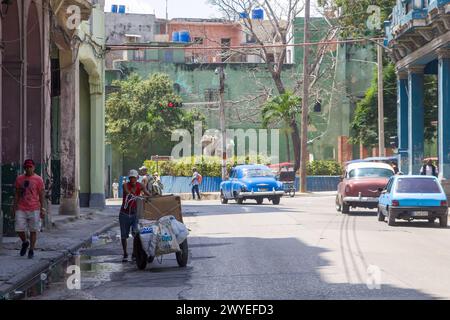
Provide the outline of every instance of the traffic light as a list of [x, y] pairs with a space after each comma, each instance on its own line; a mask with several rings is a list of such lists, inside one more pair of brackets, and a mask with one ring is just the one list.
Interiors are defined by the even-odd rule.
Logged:
[[317, 100], [314, 106], [313, 111], [319, 113], [317, 112], [321, 112], [321, 100]]
[[182, 102], [169, 101], [167, 105], [168, 108], [181, 108], [182, 106]]

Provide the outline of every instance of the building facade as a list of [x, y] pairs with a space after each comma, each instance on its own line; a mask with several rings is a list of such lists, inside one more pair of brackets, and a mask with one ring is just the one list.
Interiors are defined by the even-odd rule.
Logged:
[[[2, 166], [1, 185], [3, 221], [3, 228], [8, 235], [14, 233], [14, 222], [10, 212], [14, 194], [14, 182], [17, 175], [21, 173], [24, 159], [31, 158], [35, 160], [37, 172], [45, 179], [47, 195], [53, 203], [60, 203], [60, 214], [78, 215], [80, 201], [80, 141], [89, 135], [91, 151], [88, 172], [90, 188], [88, 192], [92, 195], [90, 205], [98, 207], [104, 206], [104, 170], [103, 161], [99, 167], [96, 162], [104, 158], [104, 127], [103, 123], [104, 105], [104, 71], [102, 54], [104, 37], [101, 32], [103, 28], [103, 3], [83, 0], [60, 1], [56, 0], [17, 0], [1, 3], [1, 31], [0, 77], [1, 81], [0, 94], [2, 130], [1, 134]], [[86, 120], [80, 114], [80, 68], [85, 68], [88, 72], [90, 128], [86, 131], [80, 132], [80, 124]], [[72, 5], [79, 9], [74, 12]]]
[[418, 174], [424, 157], [424, 75], [433, 75], [437, 76], [438, 106], [438, 156], [441, 179], [450, 179], [450, 0], [444, 0], [398, 0], [396, 5], [393, 9], [391, 20], [385, 23], [386, 35], [385, 44], [392, 59], [395, 63], [398, 79], [397, 83], [398, 101], [398, 126], [399, 152], [401, 157], [400, 166], [401, 171], [411, 174]]

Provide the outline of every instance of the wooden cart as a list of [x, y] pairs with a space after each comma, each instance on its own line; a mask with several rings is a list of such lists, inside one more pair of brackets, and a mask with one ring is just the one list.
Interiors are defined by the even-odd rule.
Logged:
[[[183, 223], [181, 204], [181, 199], [179, 196], [169, 195], [165, 195], [161, 196], [157, 196], [138, 201], [138, 213], [139, 219], [142, 219], [158, 221], [162, 217], [171, 215], [175, 217], [179, 222]], [[136, 255], [136, 264], [139, 269], [145, 269], [148, 262], [152, 263], [155, 257], [149, 257], [144, 249], [139, 235], [134, 238], [133, 245], [133, 249]], [[180, 244], [181, 251], [176, 253], [176, 258], [177, 262], [180, 267], [186, 267], [188, 260], [188, 242], [187, 239]]]

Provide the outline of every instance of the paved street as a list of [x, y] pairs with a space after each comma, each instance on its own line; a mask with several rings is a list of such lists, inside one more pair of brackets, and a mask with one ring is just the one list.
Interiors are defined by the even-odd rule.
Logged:
[[[120, 244], [112, 234], [110, 242], [95, 244], [81, 253], [81, 290], [67, 290], [63, 281], [51, 285], [44, 295], [34, 299], [421, 299], [450, 298], [450, 277], [447, 272], [450, 261], [450, 229], [440, 229], [437, 222], [433, 225], [424, 222], [400, 223], [395, 227], [388, 227], [386, 223], [378, 222], [374, 211], [358, 211], [345, 216], [334, 210], [334, 197], [331, 193], [327, 195], [290, 198], [283, 198], [279, 207], [266, 202], [259, 206], [250, 201], [241, 206], [233, 203], [222, 205], [217, 201], [183, 202], [186, 223], [192, 231], [189, 237], [189, 262], [187, 268], [178, 268], [174, 255], [164, 256], [162, 264], [156, 261], [140, 272], [132, 262], [122, 264]], [[379, 273], [382, 288], [370, 290], [366, 285], [367, 279], [377, 278]]]

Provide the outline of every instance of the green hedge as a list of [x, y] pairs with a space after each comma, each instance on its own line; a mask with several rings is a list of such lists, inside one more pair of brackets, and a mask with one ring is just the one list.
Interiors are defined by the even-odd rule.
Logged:
[[[143, 163], [149, 170], [149, 174], [158, 171], [161, 176], [192, 176], [192, 167], [196, 167], [203, 176], [216, 177], [221, 177], [221, 160], [217, 157], [187, 157], [179, 160], [169, 161], [161, 161], [157, 164], [155, 161], [147, 160]], [[331, 176], [342, 175], [342, 168], [340, 164], [334, 161], [324, 161], [321, 160], [308, 163], [307, 168], [308, 175], [315, 176], [320, 175]], [[271, 163], [268, 158], [260, 157], [251, 161], [248, 157], [244, 158], [240, 157], [240, 158], [235, 157], [232, 161], [227, 161], [227, 170], [230, 170], [234, 164], [241, 164], [258, 163], [267, 165]]]

